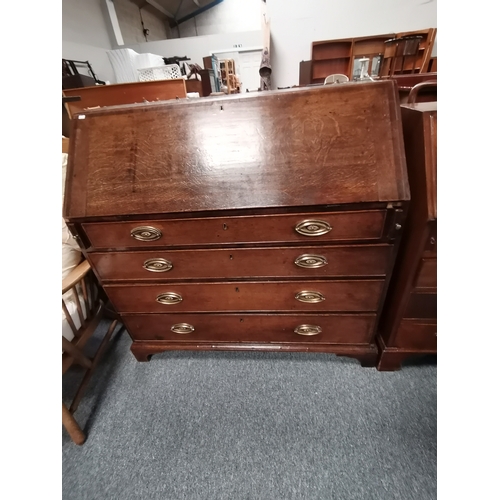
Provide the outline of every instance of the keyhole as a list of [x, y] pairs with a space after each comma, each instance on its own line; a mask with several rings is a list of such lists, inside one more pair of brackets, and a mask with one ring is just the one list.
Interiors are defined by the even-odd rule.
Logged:
[[223, 230], [227, 230], [228, 228], [228, 227], [224, 222], [223, 226]]
[[237, 286], [235, 289], [236, 292], [239, 292], [239, 288]]
[[223, 107], [221, 104], [220, 110], [223, 111]]
[[229, 256], [230, 260], [233, 260], [233, 256], [231, 255]]
[[243, 318], [240, 318], [240, 322], [243, 322], [244, 321]]

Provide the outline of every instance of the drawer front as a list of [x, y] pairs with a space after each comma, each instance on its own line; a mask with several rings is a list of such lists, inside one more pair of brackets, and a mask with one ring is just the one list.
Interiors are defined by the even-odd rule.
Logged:
[[419, 270], [417, 274], [415, 285], [416, 288], [431, 288], [435, 289], [437, 286], [437, 259], [422, 259]]
[[409, 320], [402, 320], [396, 335], [394, 343], [395, 347], [410, 349], [429, 351], [433, 352], [437, 351], [437, 324], [432, 322], [420, 322]]
[[128, 330], [133, 339], [137, 341], [160, 340], [180, 342], [274, 342], [366, 344], [371, 342], [376, 315], [372, 314], [358, 315], [310, 315], [216, 314], [150, 314], [146, 315], [126, 315], [122, 316]]
[[373, 246], [339, 246], [251, 249], [185, 250], [165, 251], [90, 253], [89, 258], [96, 269], [102, 280], [153, 280], [157, 281], [213, 278], [287, 277], [308, 278], [314, 277], [369, 276], [382, 276], [386, 274], [392, 250], [391, 245], [377, 245]]
[[326, 242], [330, 241], [379, 239], [382, 237], [386, 212], [382, 210], [371, 211], [324, 213], [309, 213], [305, 214], [191, 219], [159, 220], [147, 220], [131, 222], [99, 223], [86, 223], [82, 225], [90, 241], [93, 248], [142, 248], [197, 245], [215, 245], [241, 243], [264, 243], [301, 242], [305, 244], [312, 242]]
[[403, 318], [416, 319], [420, 318], [425, 319], [437, 319], [437, 293], [412, 293], [410, 296], [409, 301]]
[[259, 283], [253, 282], [212, 283], [193, 284], [135, 285], [131, 286], [111, 285], [104, 287], [109, 298], [118, 312], [143, 313], [205, 312], [244, 311], [300, 311], [319, 312], [342, 311], [377, 311], [384, 280], [361, 280], [359, 281], [316, 281]]

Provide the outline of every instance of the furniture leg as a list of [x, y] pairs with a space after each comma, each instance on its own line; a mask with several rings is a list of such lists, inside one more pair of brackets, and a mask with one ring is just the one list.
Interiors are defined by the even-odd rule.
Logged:
[[63, 424], [71, 438], [77, 445], [82, 445], [86, 439], [85, 435], [76, 421], [74, 417], [63, 403], [62, 406], [62, 420]]

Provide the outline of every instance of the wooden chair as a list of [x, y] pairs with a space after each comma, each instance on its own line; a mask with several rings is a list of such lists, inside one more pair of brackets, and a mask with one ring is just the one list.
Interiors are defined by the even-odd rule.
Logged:
[[63, 353], [62, 358], [62, 370], [63, 376], [73, 364], [77, 363], [85, 369], [83, 378], [69, 407], [62, 405], [62, 418], [63, 424], [72, 439], [76, 444], [81, 445], [85, 441], [86, 437], [73, 415], [77, 409], [87, 386], [118, 324], [118, 319], [113, 320], [102, 340], [93, 358], [88, 357], [84, 351], [85, 346], [94, 333], [105, 313], [105, 306], [99, 286], [88, 262], [84, 259], [62, 282], [62, 308], [65, 318], [71, 329], [73, 336], [72, 341], [63, 335], [62, 340]]

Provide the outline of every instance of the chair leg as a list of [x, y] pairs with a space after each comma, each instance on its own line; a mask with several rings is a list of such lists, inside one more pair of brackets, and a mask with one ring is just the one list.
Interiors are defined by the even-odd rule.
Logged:
[[68, 433], [74, 442], [78, 445], [82, 445], [87, 437], [85, 435], [73, 416], [66, 407], [63, 402], [62, 407], [62, 422]]

